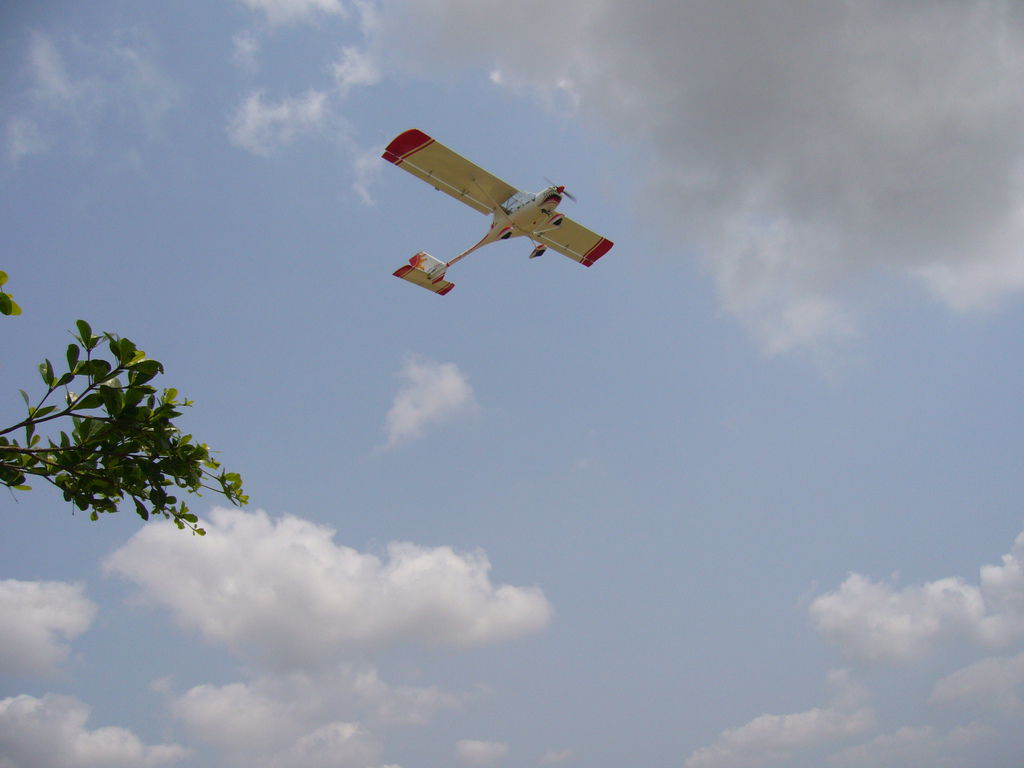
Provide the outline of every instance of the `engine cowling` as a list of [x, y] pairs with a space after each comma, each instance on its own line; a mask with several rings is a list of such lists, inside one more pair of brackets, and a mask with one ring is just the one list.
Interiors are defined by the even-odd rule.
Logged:
[[561, 225], [565, 217], [563, 213], [556, 213], [548, 219], [548, 225], [557, 227]]
[[539, 206], [543, 212], [549, 212], [559, 205], [562, 199], [562, 195], [556, 192], [550, 192], [544, 199]]
[[499, 234], [498, 239], [503, 240], [507, 240], [512, 236], [513, 232], [513, 226], [507, 226], [503, 228]]

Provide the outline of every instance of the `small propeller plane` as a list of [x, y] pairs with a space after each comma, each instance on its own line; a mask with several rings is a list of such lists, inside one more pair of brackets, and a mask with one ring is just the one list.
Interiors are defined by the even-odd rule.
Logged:
[[448, 268], [482, 246], [498, 241], [520, 236], [528, 237], [535, 246], [529, 258], [539, 257], [549, 248], [589, 267], [612, 248], [613, 242], [596, 234], [556, 210], [563, 196], [575, 200], [561, 185], [552, 185], [537, 193], [521, 191], [484, 170], [419, 130], [411, 129], [400, 134], [387, 147], [381, 157], [482, 213], [493, 215], [490, 229], [481, 240], [445, 263], [423, 251], [417, 253], [404, 265], [395, 271], [394, 275], [441, 295], [447, 294], [455, 285], [444, 278]]

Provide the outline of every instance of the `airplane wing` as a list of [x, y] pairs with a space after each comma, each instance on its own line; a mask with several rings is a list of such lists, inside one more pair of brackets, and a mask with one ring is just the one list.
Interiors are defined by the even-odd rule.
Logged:
[[496, 177], [417, 129], [411, 129], [397, 136], [384, 151], [383, 158], [484, 214], [490, 213], [519, 190]]
[[534, 233], [532, 236], [552, 249], [589, 267], [612, 248], [613, 242], [593, 232], [567, 217], [562, 219], [561, 225], [542, 233]]

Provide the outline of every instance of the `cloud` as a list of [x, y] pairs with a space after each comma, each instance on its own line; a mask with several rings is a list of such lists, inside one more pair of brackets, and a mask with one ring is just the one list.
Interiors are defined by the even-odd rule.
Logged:
[[382, 681], [374, 668], [343, 665], [338, 668], [314, 675], [303, 673], [262, 676], [248, 683], [196, 686], [174, 699], [171, 710], [191, 736], [222, 751], [232, 762], [248, 765], [318, 765], [314, 745], [340, 739], [354, 756], [346, 764], [364, 760], [361, 768], [377, 756], [380, 748], [368, 727], [424, 724], [437, 709], [458, 706], [459, 698], [437, 689], [390, 686]]
[[[333, 74], [333, 88], [309, 89], [299, 96], [288, 97], [275, 102], [267, 99], [263, 91], [255, 89], [245, 97], [228, 120], [227, 131], [230, 142], [256, 155], [265, 156], [304, 137], [323, 133], [330, 123], [337, 129], [337, 139], [350, 150], [352, 141], [343, 128], [345, 123], [335, 108], [353, 88], [370, 86], [379, 82], [381, 76], [372, 58], [355, 47], [344, 47], [330, 68]], [[253, 32], [235, 37], [235, 59], [239, 66], [249, 70], [256, 70], [259, 39]]]
[[375, 201], [371, 191], [372, 186], [381, 175], [382, 165], [380, 157], [384, 147], [374, 147], [370, 149], [352, 151], [351, 159], [354, 178], [352, 188], [366, 205], [373, 205]]
[[162, 71], [157, 62], [153, 44], [144, 37], [135, 38], [122, 36], [109, 47], [110, 66], [117, 73], [110, 80], [108, 88], [108, 100], [125, 120], [138, 119], [142, 123], [146, 136], [152, 140], [160, 137], [168, 115], [177, 107], [181, 100], [180, 90], [176, 83]]
[[951, 674], [936, 683], [929, 701], [934, 704], [966, 703], [979, 708], [1014, 713], [1024, 712], [1024, 704], [1017, 690], [1024, 684], [1024, 653], [1009, 657], [994, 657], [983, 659]]
[[337, 88], [343, 95], [354, 87], [363, 87], [375, 85], [381, 81], [381, 74], [374, 59], [367, 52], [351, 46], [341, 48], [340, 57], [332, 64], [332, 70]]
[[35, 154], [41, 154], [49, 150], [49, 143], [42, 133], [34, 120], [22, 117], [15, 117], [8, 121], [6, 128], [6, 153], [9, 160], [15, 162], [25, 157]]
[[506, 640], [544, 628], [553, 611], [539, 588], [492, 584], [489, 577], [490, 563], [483, 552], [459, 553], [448, 547], [424, 547], [402, 542], [389, 543], [385, 559], [333, 543], [334, 530], [290, 515], [273, 521], [265, 512], [214, 509], [204, 526], [208, 532], [199, 546], [169, 525], [146, 526], [106, 560], [105, 569], [139, 585], [144, 597], [169, 609], [178, 623], [242, 655], [279, 668], [316, 668], [339, 661], [351, 648], [376, 648], [401, 642], [465, 648]]
[[0, 766], [32, 766], [36, 768], [93, 768], [97, 766], [135, 768], [164, 765], [177, 762], [188, 756], [189, 751], [178, 745], [145, 745], [131, 731], [118, 727], [104, 727], [90, 731], [86, 726], [90, 713], [89, 707], [73, 697], [48, 694], [40, 698], [24, 695], [0, 700]]
[[916, 728], [904, 727], [894, 733], [880, 736], [869, 743], [848, 748], [828, 758], [828, 764], [834, 768], [922, 768], [941, 766], [979, 765], [978, 746], [993, 737], [993, 730], [985, 725], [974, 724], [956, 727], [947, 733], [941, 733], [931, 726]]
[[193, 687], [173, 701], [174, 714], [206, 742], [223, 746], [249, 745], [256, 750], [320, 726], [326, 720], [358, 720], [380, 725], [419, 725], [428, 722], [437, 710], [458, 708], [462, 698], [434, 687], [392, 686], [381, 679], [373, 666], [344, 664], [315, 674], [303, 672], [263, 675], [251, 681], [218, 686], [207, 684]]
[[311, 89], [301, 96], [288, 98], [276, 103], [265, 102], [263, 92], [257, 91], [249, 94], [238, 107], [229, 121], [227, 129], [232, 143], [257, 155], [268, 156], [276, 149], [292, 142], [300, 136], [320, 131], [327, 117], [327, 96], [324, 92]]
[[262, 39], [260, 34], [253, 30], [246, 30], [236, 34], [232, 39], [233, 50], [231, 58], [232, 62], [242, 70], [248, 73], [255, 73], [259, 68], [258, 58], [262, 45]]
[[410, 359], [400, 373], [405, 382], [386, 416], [387, 448], [421, 437], [428, 426], [435, 425], [475, 412], [477, 407], [472, 388], [463, 374], [454, 363], [436, 363], [426, 360]]
[[241, 0], [241, 2], [252, 10], [263, 13], [271, 25], [311, 21], [321, 15], [347, 17], [346, 5], [340, 0]]
[[63, 58], [52, 38], [39, 32], [35, 32], [31, 35], [28, 56], [28, 67], [33, 80], [33, 90], [36, 96], [42, 100], [60, 103], [75, 101], [82, 86], [73, 86], [67, 74]]
[[461, 763], [472, 766], [486, 766], [494, 764], [507, 756], [509, 749], [508, 745], [500, 742], [473, 740], [459, 740], [456, 745], [456, 754]]
[[380, 744], [360, 723], [332, 718], [338, 708], [339, 692], [332, 689], [330, 683], [338, 679], [333, 676], [321, 681], [303, 676], [263, 678], [251, 684], [237, 683], [222, 686], [204, 685], [195, 687], [173, 701], [173, 712], [190, 734], [220, 751], [230, 763], [265, 768], [284, 766], [291, 768], [317, 768], [321, 766], [364, 768], [379, 762]]
[[[641, 189], [635, 200], [681, 257], [697, 254], [715, 280], [722, 307], [741, 320], [771, 353], [826, 343], [856, 333], [856, 294], [877, 278], [914, 281], [953, 311], [988, 307], [1024, 291], [1024, 92], [1024, 16], [1014, 4], [975, 0], [953, 3], [893, 3], [880, 0], [815, 5], [792, 0], [745, 5], [740, 14], [730, 3], [619, 3], [608, 0], [570, 0], [556, 5], [524, 0], [520, 13], [509, 17], [498, 0], [424, 0], [414, 5], [384, 1], [374, 30], [376, 47], [391, 52], [390, 65], [416, 72], [419, 62], [430, 60], [434, 74], [467, 68], [496, 73], [494, 82], [555, 93], [570, 86], [579, 118], [646, 149], [634, 172]], [[502, 35], [490, 34], [497, 17], [502, 18]]]
[[115, 32], [99, 44], [89, 44], [77, 38], [67, 40], [37, 32], [30, 35], [22, 73], [25, 82], [23, 107], [11, 116], [6, 125], [6, 154], [13, 162], [32, 154], [40, 154], [62, 143], [76, 142], [86, 151], [91, 151], [98, 131], [106, 118], [115, 117], [114, 125], [127, 129], [135, 136], [141, 132], [149, 141], [159, 137], [168, 116], [181, 100], [179, 86], [160, 69], [154, 41], [139, 32]]
[[919, 661], [938, 643], [966, 640], [988, 647], [1003, 647], [1024, 635], [1024, 532], [1016, 538], [1012, 552], [1002, 557], [1002, 564], [981, 567], [978, 587], [958, 577], [951, 577], [899, 589], [887, 583], [876, 582], [854, 572], [836, 589], [814, 599], [809, 608], [810, 617], [817, 630], [849, 656], [868, 662], [906, 663]]
[[868, 661], [912, 662], [920, 659], [940, 637], [967, 637], [984, 616], [985, 606], [979, 590], [958, 578], [943, 579], [897, 591], [887, 584], [872, 581], [854, 572], [838, 588], [817, 598], [810, 605], [811, 618], [817, 630], [851, 656]]
[[269, 768], [356, 768], [365, 768], [377, 762], [380, 748], [369, 739], [358, 724], [343, 722], [334, 722], [320, 727], [297, 740], [291, 747], [281, 754], [269, 756], [264, 763]]
[[684, 768], [746, 768], [788, 759], [798, 752], [865, 732], [876, 725], [874, 712], [863, 704], [865, 693], [861, 687], [849, 679], [844, 670], [830, 672], [829, 683], [837, 692], [832, 704], [793, 714], [779, 715], [760, 715], [741, 727], [724, 731], [712, 745], [698, 749], [689, 756], [684, 764]]
[[68, 642], [86, 631], [95, 619], [97, 606], [86, 597], [83, 585], [63, 582], [0, 580], [0, 672], [9, 676], [27, 673], [53, 675], [69, 653]]
[[[343, 115], [343, 105], [353, 90], [377, 85], [383, 76], [375, 55], [366, 48], [356, 45], [342, 45], [333, 60], [325, 63], [321, 70], [330, 74], [330, 79], [318, 88], [311, 87], [302, 94], [275, 101], [268, 100], [262, 90], [251, 91], [239, 104], [228, 119], [226, 129], [229, 139], [233, 144], [254, 154], [266, 157], [283, 147], [308, 137], [329, 138], [351, 164], [353, 175], [351, 188], [365, 204], [372, 205], [374, 201], [370, 188], [380, 172], [382, 146], [364, 146], [353, 137], [355, 131]], [[331, 15], [346, 19], [350, 18], [349, 5], [337, 0], [243, 0], [250, 8], [264, 13], [270, 23], [238, 32], [233, 37], [232, 62], [250, 76], [259, 72], [261, 54], [265, 40], [279, 31], [281, 25]], [[356, 0], [350, 5], [358, 19], [357, 25], [365, 38], [377, 23], [375, 5], [364, 0]]]

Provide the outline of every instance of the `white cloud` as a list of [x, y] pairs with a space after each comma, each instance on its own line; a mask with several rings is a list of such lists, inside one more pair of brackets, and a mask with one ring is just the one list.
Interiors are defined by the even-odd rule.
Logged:
[[205, 685], [194, 688], [175, 702], [175, 715], [183, 721], [191, 735], [220, 750], [234, 763], [257, 766], [289, 766], [306, 768], [321, 765], [356, 766], [364, 768], [371, 759], [376, 760], [378, 745], [358, 723], [336, 720], [315, 725], [326, 713], [324, 707], [314, 700], [279, 699], [240, 683], [221, 687]]
[[354, 177], [352, 188], [366, 205], [373, 205], [375, 201], [371, 191], [372, 186], [381, 174], [383, 164], [379, 161], [383, 148], [378, 146], [368, 150], [356, 150], [352, 152], [352, 165]]
[[36, 32], [30, 36], [23, 71], [26, 82], [24, 107], [7, 121], [7, 157], [12, 160], [44, 152], [61, 143], [75, 142], [86, 151], [92, 151], [96, 134], [106, 118], [113, 117], [115, 126], [123, 126], [136, 135], [141, 124], [143, 135], [151, 140], [159, 136], [167, 117], [180, 101], [180, 89], [160, 68], [153, 40], [136, 32], [118, 32], [98, 44], [86, 43], [78, 38], [64, 39]]
[[1000, 565], [985, 565], [980, 568], [980, 588], [990, 611], [981, 622], [980, 635], [987, 644], [999, 646], [1012, 642], [1024, 634], [1024, 531], [1016, 539], [1011, 552], [1002, 556]]
[[457, 741], [456, 748], [456, 754], [461, 763], [472, 766], [486, 766], [494, 764], [507, 756], [509, 749], [507, 743], [466, 739]]
[[[383, 1], [374, 44], [391, 54], [389, 64], [414, 70], [426, 59], [436, 74], [467, 66], [490, 73], [494, 83], [554, 92], [569, 86], [580, 117], [647, 148], [647, 162], [634, 169], [644, 191], [635, 199], [681, 255], [698, 252], [716, 281], [722, 305], [750, 328], [770, 352], [845, 338], [856, 330], [855, 293], [877, 277], [915, 280], [940, 301], [957, 310], [989, 306], [1024, 289], [1024, 91], [1024, 17], [1014, 4], [976, 0], [953, 3], [892, 3], [881, 0], [808, 6], [799, 0], [751, 4], [740, 14], [728, 3], [619, 3], [608, 0], [568, 0], [557, 5], [523, 0], [519, 13], [509, 17], [498, 0], [424, 0], [413, 5]], [[502, 18], [502, 35], [491, 34], [493, 18]]]
[[380, 82], [381, 74], [378, 67], [373, 58], [367, 52], [351, 46], [342, 47], [339, 58], [331, 65], [336, 84], [341, 93], [344, 94], [354, 87], [375, 85]]
[[189, 751], [177, 745], [146, 746], [131, 731], [118, 727], [106, 727], [90, 730], [86, 727], [90, 712], [87, 705], [72, 697], [48, 694], [41, 698], [24, 695], [0, 700], [0, 766], [43, 768], [140, 768], [175, 763], [188, 756]]
[[15, 162], [25, 157], [46, 152], [49, 148], [49, 142], [42, 133], [34, 120], [22, 117], [15, 117], [8, 121], [6, 128], [6, 154], [9, 160]]
[[837, 589], [816, 598], [810, 606], [810, 614], [815, 627], [827, 638], [841, 647], [844, 652], [867, 661], [913, 662], [920, 659], [939, 638], [968, 637], [984, 615], [985, 607], [979, 590], [956, 578], [948, 578], [897, 591], [887, 584], [872, 581], [854, 572]]
[[169, 608], [178, 623], [241, 654], [281, 668], [317, 667], [339, 661], [352, 647], [373, 648], [401, 642], [466, 647], [507, 640], [545, 627], [553, 611], [539, 588], [492, 584], [489, 577], [490, 563], [484, 553], [458, 553], [448, 547], [425, 547], [399, 542], [388, 544], [386, 559], [333, 543], [334, 530], [290, 515], [274, 521], [263, 512], [215, 509], [204, 526], [208, 533], [198, 545], [169, 525], [148, 525], [106, 560], [106, 569], [137, 584], [145, 597]]
[[152, 139], [160, 137], [167, 117], [181, 100], [180, 89], [172, 79], [164, 73], [158, 65], [152, 43], [144, 38], [119, 39], [108, 48], [113, 74], [106, 87], [107, 99], [123, 118], [141, 120], [146, 136]]
[[271, 25], [310, 21], [321, 15], [347, 17], [347, 10], [345, 4], [340, 0], [241, 0], [241, 2], [254, 11], [263, 12]]
[[380, 749], [365, 733], [358, 724], [343, 722], [334, 722], [320, 727], [297, 740], [289, 749], [279, 755], [271, 756], [265, 764], [270, 768], [366, 768], [377, 762]]
[[328, 720], [344, 719], [365, 721], [380, 725], [417, 725], [427, 723], [437, 710], [456, 708], [462, 703], [460, 697], [434, 687], [392, 686], [381, 679], [373, 666], [343, 665], [313, 674], [302, 672], [265, 675], [246, 683], [235, 683], [222, 686], [202, 685], [194, 687], [176, 699], [173, 705], [175, 715], [206, 742], [228, 746], [248, 745], [259, 749], [264, 742], [271, 744], [310, 730]]
[[258, 59], [262, 44], [261, 35], [254, 30], [245, 30], [235, 35], [232, 40], [233, 50], [231, 59], [233, 63], [245, 72], [253, 73], [259, 69]]
[[976, 707], [1013, 713], [1024, 712], [1024, 704], [1018, 691], [1024, 683], [1024, 653], [1009, 657], [995, 657], [983, 659], [955, 672], [940, 680], [934, 686], [930, 702], [937, 704], [966, 703]]
[[304, 754], [302, 765], [318, 764], [309, 752], [312, 745], [339, 738], [359, 753], [376, 755], [377, 746], [368, 726], [412, 725], [425, 723], [437, 709], [458, 706], [458, 698], [437, 689], [390, 686], [382, 681], [372, 667], [344, 666], [314, 675], [299, 673], [263, 676], [249, 683], [236, 683], [222, 686], [204, 685], [194, 687], [173, 701], [172, 710], [191, 736], [220, 750], [234, 762], [250, 765], [296, 765], [294, 755]]
[[6, 580], [0, 582], [0, 672], [7, 675], [30, 673], [50, 675], [55, 673], [58, 665], [67, 658], [69, 651], [68, 641], [84, 633], [92, 623], [97, 611], [95, 604], [86, 597], [83, 585], [63, 582], [50, 582]]
[[387, 448], [421, 437], [426, 427], [444, 422], [476, 411], [477, 407], [472, 388], [466, 378], [454, 363], [436, 363], [425, 360], [410, 359], [400, 373], [406, 384], [399, 392], [386, 416]]
[[888, 583], [876, 582], [854, 572], [836, 589], [814, 599], [809, 608], [811, 619], [818, 631], [852, 657], [871, 662], [912, 662], [920, 660], [935, 644], [957, 640], [967, 640], [989, 647], [1003, 647], [1024, 635], [1024, 533], [1017, 537], [1012, 552], [1002, 557], [1002, 564], [981, 567], [978, 587], [956, 576], [898, 589]]
[[252, 93], [239, 105], [227, 126], [229, 137], [234, 144], [257, 155], [268, 156], [277, 148], [289, 144], [300, 136], [320, 131], [328, 115], [326, 93], [311, 89], [301, 96], [288, 98], [276, 103], [265, 102], [263, 93], [258, 91]]
[[34, 92], [40, 99], [56, 102], [66, 102], [74, 99], [79, 88], [72, 85], [67, 73], [63, 58], [52, 38], [36, 31], [31, 37], [28, 56], [28, 64], [34, 83]]
[[863, 704], [866, 694], [860, 686], [851, 681], [845, 671], [830, 672], [829, 682], [836, 690], [835, 700], [828, 706], [786, 715], [760, 715], [741, 727], [724, 731], [712, 745], [698, 749], [689, 756], [684, 764], [685, 768], [746, 768], [788, 759], [798, 752], [862, 733], [875, 726], [875, 716], [873, 710]]
[[978, 745], [993, 737], [993, 730], [985, 725], [973, 724], [954, 728], [949, 733], [942, 733], [930, 726], [916, 728], [904, 727], [894, 733], [880, 736], [867, 744], [850, 747], [828, 758], [828, 764], [834, 768], [932, 768], [938, 766], [954, 766], [979, 765]]

